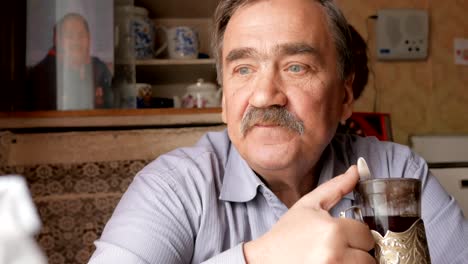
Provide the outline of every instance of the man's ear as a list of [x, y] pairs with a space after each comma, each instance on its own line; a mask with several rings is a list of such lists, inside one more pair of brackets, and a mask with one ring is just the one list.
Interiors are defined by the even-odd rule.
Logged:
[[[226, 124], [227, 124], [226, 111], [225, 94], [223, 90], [222, 95], [222, 100], [221, 104], [222, 108], [222, 114], [221, 112], [222, 117], [222, 121]], [[221, 88], [222, 90], [222, 87]]]
[[349, 76], [348, 76], [344, 82], [344, 94], [342, 106], [342, 111], [341, 120], [339, 120], [343, 123], [352, 115], [354, 102], [353, 89], [354, 73]]

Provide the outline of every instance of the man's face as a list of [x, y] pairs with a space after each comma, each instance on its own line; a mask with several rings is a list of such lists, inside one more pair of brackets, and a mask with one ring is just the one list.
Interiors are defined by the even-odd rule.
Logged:
[[89, 35], [82, 21], [77, 18], [72, 17], [64, 21], [62, 28], [57, 37], [57, 47], [58, 51], [63, 57], [64, 61], [69, 64], [76, 65], [81, 65], [87, 62], [89, 57], [89, 41], [90, 43]]
[[[270, 0], [255, 2], [236, 11], [227, 26], [223, 41], [222, 55], [223, 65], [223, 119], [227, 124], [229, 135], [233, 143], [252, 168], [262, 175], [289, 170], [306, 172], [315, 165], [324, 149], [333, 136], [339, 121], [346, 119], [351, 113], [352, 102], [351, 81], [341, 81], [337, 73], [337, 55], [324, 11], [319, 4], [309, 0]], [[282, 123], [303, 126], [303, 134], [298, 129], [285, 127], [277, 122], [253, 118], [253, 122], [242, 129], [242, 121], [251, 108], [267, 109], [272, 106], [286, 109], [294, 118]]]

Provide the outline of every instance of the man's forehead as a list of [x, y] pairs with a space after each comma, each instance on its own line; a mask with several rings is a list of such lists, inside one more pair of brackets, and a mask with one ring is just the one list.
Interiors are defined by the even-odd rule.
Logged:
[[[257, 38], [259, 42], [263, 39], [257, 35], [258, 32], [262, 33], [266, 32], [272, 36], [278, 37], [274, 42], [281, 42], [280, 37], [286, 38], [291, 35], [307, 36], [313, 34], [321, 34], [328, 30], [328, 20], [323, 8], [313, 0], [291, 0], [299, 3], [292, 6], [285, 5], [281, 0], [271, 0], [269, 1], [254, 1], [240, 7], [234, 12], [226, 26], [223, 36], [223, 43], [226, 43], [226, 38], [229, 38], [229, 45], [233, 42], [242, 41], [239, 37]], [[274, 4], [272, 2], [281, 2]]]
[[74, 25], [73, 26], [79, 25], [84, 28], [85, 28], [85, 23], [82, 18], [76, 17], [69, 17], [65, 19], [62, 24], [63, 27], [68, 26]]
[[[320, 53], [324, 49], [324, 45], [328, 45], [331, 38], [328, 28], [328, 22], [321, 8], [314, 8], [314, 11], [306, 12], [301, 8], [302, 4], [296, 6], [290, 10], [282, 10], [280, 5], [264, 4], [271, 1], [255, 1], [255, 3], [239, 8], [228, 23], [223, 37], [222, 52], [223, 57], [230, 61], [239, 57], [279, 54], [282, 55], [305, 53], [315, 55]], [[306, 0], [309, 6], [316, 1], [310, 0]], [[259, 5], [257, 8], [253, 5]], [[252, 9], [248, 10], [250, 6]]]
[[85, 19], [79, 16], [68, 16], [70, 17], [65, 17], [57, 26], [57, 33], [59, 34], [66, 33], [83, 32], [88, 34], [89, 36], [89, 30], [87, 26], [87, 23]]
[[291, 9], [292, 2], [295, 2], [295, 6], [299, 6], [302, 10], [311, 9], [317, 10], [324, 11], [323, 7], [318, 0], [246, 0], [248, 1], [243, 1], [244, 3], [238, 6], [234, 11], [231, 16], [230, 20], [234, 17], [242, 13], [247, 9], [257, 6], [263, 5], [264, 6], [273, 6], [271, 7], [283, 5], [285, 6], [280, 8], [287, 12]]
[[268, 50], [259, 50], [255, 48], [251, 47], [243, 47], [235, 48], [227, 52], [225, 58], [225, 62], [228, 63], [241, 59], [250, 58], [261, 59], [265, 59], [271, 56], [289, 56], [302, 54], [305, 55], [310, 55], [321, 59], [321, 55], [319, 49], [315, 46], [311, 44], [304, 42], [287, 42], [274, 45]]

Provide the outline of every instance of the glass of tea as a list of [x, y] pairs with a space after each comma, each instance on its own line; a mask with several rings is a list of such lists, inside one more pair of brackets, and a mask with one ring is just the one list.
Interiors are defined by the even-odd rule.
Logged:
[[360, 219], [368, 225], [376, 242], [374, 255], [379, 263], [430, 263], [430, 259], [425, 232], [424, 224], [421, 218], [421, 181], [417, 179], [401, 178], [383, 178], [381, 179], [372, 179], [360, 181], [356, 187], [356, 205], [359, 209]]

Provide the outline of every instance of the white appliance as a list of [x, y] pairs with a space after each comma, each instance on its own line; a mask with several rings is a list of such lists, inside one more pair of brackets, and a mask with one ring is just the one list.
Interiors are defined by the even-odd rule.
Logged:
[[380, 9], [377, 14], [376, 35], [377, 57], [381, 60], [410, 60], [425, 59], [428, 54], [429, 16], [427, 10], [413, 9]]
[[411, 137], [411, 145], [412, 149], [426, 160], [433, 175], [437, 177], [442, 186], [455, 198], [462, 209], [466, 218], [468, 219], [468, 135], [419, 135]]

